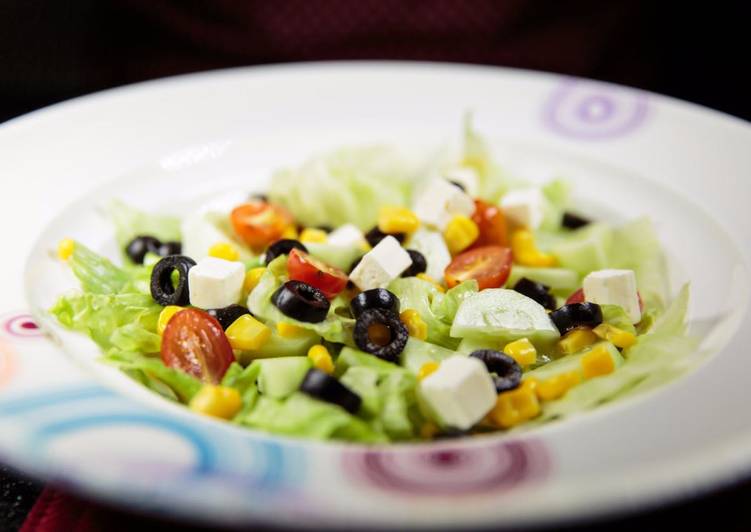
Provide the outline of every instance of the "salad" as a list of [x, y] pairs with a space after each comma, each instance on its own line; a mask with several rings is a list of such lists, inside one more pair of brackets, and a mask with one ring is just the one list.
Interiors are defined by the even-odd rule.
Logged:
[[638, 219], [617, 227], [593, 218], [586, 208], [571, 205], [568, 183], [559, 179], [539, 187], [510, 177], [468, 122], [459, 154], [426, 166], [408, 163], [388, 147], [346, 148], [274, 174], [269, 189], [223, 211], [204, 209], [183, 217], [143, 212], [115, 201], [109, 209], [123, 257], [119, 266], [74, 240], [61, 241], [57, 254], [80, 282], [80, 290], [61, 296], [51, 311], [61, 325], [88, 335], [103, 350], [102, 358], [151, 390], [196, 412], [252, 429], [288, 436], [370, 443], [420, 441], [529, 427], [580, 412], [663, 383], [685, 371], [687, 356], [697, 344], [686, 332], [687, 286], [670, 301], [664, 255], [649, 219]]

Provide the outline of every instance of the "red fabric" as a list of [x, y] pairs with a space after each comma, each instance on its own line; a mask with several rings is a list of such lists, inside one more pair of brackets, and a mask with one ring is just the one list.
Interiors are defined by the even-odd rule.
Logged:
[[92, 508], [69, 496], [57, 491], [46, 488], [40, 496], [28, 516], [20, 532], [91, 532], [98, 530], [94, 525], [94, 512]]

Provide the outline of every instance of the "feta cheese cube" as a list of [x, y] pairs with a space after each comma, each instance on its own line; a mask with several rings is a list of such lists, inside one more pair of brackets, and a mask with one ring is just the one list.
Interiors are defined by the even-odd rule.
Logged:
[[376, 288], [384, 288], [394, 279], [403, 273], [412, 263], [410, 256], [393, 236], [388, 236], [383, 239], [371, 250], [363, 256], [359, 264], [351, 273], [349, 279], [362, 291]]
[[189, 289], [191, 305], [203, 309], [214, 309], [223, 308], [236, 303], [240, 300], [245, 276], [245, 268], [242, 263], [229, 261], [212, 257], [207, 257], [198, 262], [196, 266], [192, 267], [189, 271]]
[[479, 177], [477, 173], [474, 169], [467, 167], [456, 167], [445, 172], [444, 176], [446, 180], [461, 184], [464, 188], [467, 194], [471, 196], [475, 196], [478, 194], [479, 184]]
[[421, 381], [419, 387], [419, 394], [424, 403], [442, 426], [465, 430], [470, 428], [479, 421], [495, 406], [497, 395], [493, 381], [483, 362], [476, 358], [461, 356], [453, 356], [443, 361], [437, 370]]
[[505, 194], [501, 200], [501, 207], [505, 216], [515, 224], [521, 226], [534, 230], [540, 227], [543, 220], [546, 200], [541, 190], [536, 188], [530, 189], [514, 190]]
[[451, 255], [442, 234], [436, 231], [420, 227], [411, 237], [406, 248], [413, 249], [423, 254], [427, 263], [427, 269], [426, 274], [433, 279], [443, 279], [445, 270], [452, 260]]
[[326, 242], [331, 245], [345, 247], [351, 247], [358, 246], [364, 242], [364, 236], [361, 230], [356, 226], [352, 224], [344, 224], [328, 234]]
[[441, 178], [433, 180], [417, 198], [413, 205], [413, 211], [421, 221], [427, 225], [435, 227], [443, 231], [454, 216], [459, 215], [470, 217], [474, 213], [475, 205], [472, 197], [453, 184]]
[[599, 304], [619, 305], [623, 308], [633, 323], [638, 323], [641, 319], [641, 314], [635, 274], [633, 270], [605, 269], [590, 273], [583, 280], [583, 289], [585, 300]]

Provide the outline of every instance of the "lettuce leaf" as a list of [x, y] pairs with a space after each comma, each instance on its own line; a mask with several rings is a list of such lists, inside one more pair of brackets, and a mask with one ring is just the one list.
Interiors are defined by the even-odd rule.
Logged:
[[617, 305], [600, 305], [603, 317], [603, 322], [625, 331], [636, 334], [636, 329], [624, 309]]
[[[436, 304], [439, 311], [443, 314], [450, 312], [450, 308], [455, 302], [451, 298], [447, 300], [439, 298], [440, 291], [431, 283], [415, 277], [398, 278], [391, 282], [388, 289], [399, 298], [401, 305], [401, 310], [414, 309], [426, 323], [428, 327], [427, 341], [455, 350], [460, 340], [450, 337], [451, 322], [445, 322], [433, 311], [432, 304], [437, 297], [442, 301]], [[465, 299], [467, 287], [456, 293], [455, 297], [460, 296]]]
[[445, 293], [438, 292], [433, 298], [430, 307], [431, 310], [437, 318], [447, 324], [451, 324], [461, 304], [466, 298], [479, 291], [479, 286], [476, 280], [472, 279], [461, 283], [453, 288], [450, 289]]
[[105, 362], [115, 366], [126, 372], [139, 371], [143, 373], [146, 378], [158, 381], [173, 391], [176, 399], [187, 404], [203, 385], [198, 379], [182, 371], [165, 366], [160, 358], [143, 356], [139, 353], [133, 352], [118, 351], [110, 353], [101, 359]]
[[138, 236], [146, 235], [155, 237], [164, 242], [171, 241], [180, 241], [181, 237], [180, 224], [180, 218], [173, 216], [148, 213], [129, 206], [118, 200], [113, 200], [108, 206], [107, 210], [115, 227], [115, 236], [120, 249], [123, 250], [123, 256], [127, 259], [124, 249], [132, 239]]

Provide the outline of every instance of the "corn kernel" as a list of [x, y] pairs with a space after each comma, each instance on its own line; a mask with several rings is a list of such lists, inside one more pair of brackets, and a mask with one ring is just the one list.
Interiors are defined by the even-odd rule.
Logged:
[[276, 327], [278, 335], [283, 338], [298, 338], [304, 336], [308, 333], [308, 330], [296, 325], [289, 323], [279, 322], [281, 323], [277, 323]]
[[416, 275], [416, 278], [423, 280], [430, 283], [441, 292], [445, 292], [445, 288], [439, 283], [436, 280], [424, 273], [420, 273]]
[[378, 224], [378, 229], [384, 233], [411, 233], [417, 230], [420, 224], [419, 220], [415, 214], [410, 210], [404, 207], [384, 206], [379, 209]]
[[327, 239], [327, 235], [326, 231], [320, 229], [314, 228], [305, 228], [300, 234], [299, 241], [303, 243], [325, 243]]
[[258, 284], [262, 276], [266, 271], [266, 267], [256, 267], [258, 268], [253, 268], [246, 273], [243, 289], [243, 293], [247, 296]]
[[515, 262], [524, 266], [543, 267], [551, 267], [557, 265], [557, 259], [552, 255], [541, 252], [536, 246], [533, 234], [524, 228], [513, 232], [511, 239], [511, 246]]
[[298, 232], [297, 228], [293, 225], [289, 225], [283, 232], [281, 236], [281, 238], [286, 239], [298, 239]]
[[636, 343], [637, 337], [632, 333], [618, 328], [606, 323], [602, 323], [593, 329], [594, 334], [600, 338], [609, 341], [619, 348], [625, 349], [630, 347]]
[[600, 345], [593, 348], [590, 352], [585, 354], [581, 360], [581, 365], [584, 378], [588, 379], [612, 373], [615, 369], [615, 364], [609, 352], [604, 346]]
[[479, 227], [473, 220], [465, 216], [459, 215], [453, 217], [446, 227], [443, 234], [447, 245], [452, 254], [456, 254], [464, 250], [477, 240], [479, 233]]
[[333, 374], [334, 370], [334, 364], [331, 356], [328, 350], [324, 346], [319, 344], [311, 347], [308, 352], [307, 355], [312, 362], [314, 367], [328, 374]]
[[64, 239], [59, 242], [57, 250], [58, 258], [63, 261], [69, 260], [72, 255], [74, 251], [75, 246], [75, 242], [71, 239]]
[[512, 357], [516, 362], [522, 366], [528, 366], [536, 362], [537, 354], [536, 349], [527, 338], [522, 338], [507, 344], [503, 349], [504, 353]]
[[539, 383], [536, 390], [537, 395], [540, 400], [547, 401], [558, 399], [564, 395], [567, 391], [581, 382], [581, 377], [578, 371], [572, 371], [547, 379]]
[[233, 349], [243, 351], [249, 351], [256, 350], [264, 345], [271, 335], [271, 329], [267, 326], [249, 315], [243, 315], [228, 327], [226, 331], [227, 336]]
[[516, 389], [499, 394], [495, 405], [488, 416], [491, 421], [500, 428], [510, 428], [520, 424], [539, 415], [541, 409], [539, 403], [536, 393], [536, 383], [528, 383], [525, 381]]
[[209, 256], [229, 261], [238, 261], [240, 257], [238, 250], [233, 244], [226, 242], [221, 242], [215, 244], [209, 248], [208, 254]]
[[431, 361], [423, 364], [420, 368], [417, 375], [418, 380], [423, 380], [431, 374], [435, 372], [439, 367], [439, 363]]
[[421, 438], [426, 439], [432, 439], [438, 434], [439, 430], [438, 426], [434, 423], [430, 421], [426, 421], [421, 425], [420, 430], [420, 434]]
[[189, 407], [195, 412], [214, 417], [225, 419], [232, 419], [240, 410], [242, 406], [242, 399], [240, 393], [234, 388], [207, 384], [202, 387], [190, 402]]
[[160, 335], [162, 335], [172, 317], [178, 312], [182, 311], [184, 307], [176, 306], [165, 306], [159, 316], [157, 326], [157, 330]]
[[421, 317], [418, 312], [413, 309], [407, 309], [400, 314], [400, 319], [406, 327], [410, 336], [414, 337], [420, 340], [424, 340], [427, 338], [428, 328], [427, 324]]
[[558, 342], [558, 346], [561, 352], [565, 354], [571, 354], [576, 353], [589, 346], [597, 342], [598, 338], [592, 330], [584, 328], [578, 328], [569, 332]]

